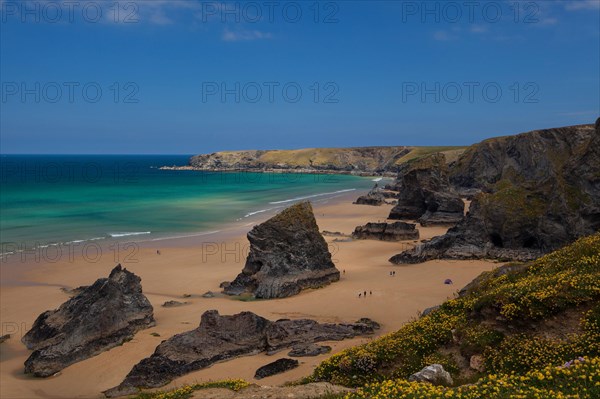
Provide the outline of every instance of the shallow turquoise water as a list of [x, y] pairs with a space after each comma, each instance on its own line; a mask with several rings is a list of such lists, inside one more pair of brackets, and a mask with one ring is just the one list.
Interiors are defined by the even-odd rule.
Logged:
[[234, 172], [225, 173], [159, 170], [162, 165], [186, 165], [189, 155], [169, 156], [21, 155], [1, 155], [0, 160], [0, 239], [4, 253], [9, 243], [18, 243], [27, 247], [84, 240], [98, 240], [113, 237], [155, 237], [207, 231], [221, 224], [238, 220], [265, 210], [282, 208], [303, 197], [321, 199], [348, 190], [368, 189], [373, 184], [370, 179], [344, 175], [283, 174]]

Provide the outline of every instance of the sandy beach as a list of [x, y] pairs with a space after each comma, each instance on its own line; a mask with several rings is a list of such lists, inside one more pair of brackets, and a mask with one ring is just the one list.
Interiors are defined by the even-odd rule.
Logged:
[[[100, 398], [102, 391], [119, 384], [135, 364], [152, 353], [161, 341], [174, 335], [197, 327], [202, 313], [215, 308], [223, 315], [248, 310], [272, 320], [283, 318], [309, 318], [324, 322], [351, 322], [363, 317], [371, 318], [382, 325], [376, 336], [393, 331], [418, 315], [419, 311], [444, 301], [482, 272], [494, 268], [497, 264], [485, 261], [432, 261], [416, 265], [393, 266], [387, 260], [414, 242], [383, 242], [371, 240], [350, 240], [326, 236], [335, 264], [342, 273], [340, 281], [321, 289], [309, 290], [291, 298], [263, 301], [242, 301], [221, 295], [219, 283], [233, 279], [242, 269], [248, 249], [246, 234], [253, 225], [267, 219], [271, 214], [263, 213], [226, 227], [217, 233], [184, 238], [139, 243], [135, 246], [108, 250], [94, 263], [76, 251], [72, 259], [65, 255], [55, 262], [45, 260], [21, 262], [16, 256], [2, 264], [0, 320], [3, 334], [11, 333], [11, 338], [0, 346], [0, 398]], [[37, 316], [45, 310], [56, 308], [70, 297], [60, 287], [72, 288], [93, 283], [96, 279], [107, 276], [117, 262], [141, 277], [144, 292], [154, 307], [156, 327], [138, 332], [132, 341], [64, 369], [59, 375], [44, 380], [23, 375], [23, 364], [30, 353], [20, 341], [21, 336], [29, 329]], [[351, 204], [358, 192], [314, 204], [315, 214], [320, 230], [350, 234], [356, 226], [369, 222], [386, 220], [391, 205], [377, 207]], [[273, 356], [259, 355], [235, 359], [186, 375], [172, 382], [169, 386], [227, 378], [243, 378], [251, 382], [256, 368], [286, 355], [286, 350]], [[261, 380], [260, 385], [276, 385], [308, 375], [316, 365], [329, 355], [300, 359], [301, 366], [295, 370]], [[422, 240], [445, 233], [446, 227], [419, 227]], [[366, 340], [360, 339], [323, 343], [333, 347], [333, 353]], [[160, 306], [167, 300], [187, 302], [184, 306], [169, 308]], [[201, 297], [207, 290], [218, 294], [213, 298]], [[372, 291], [372, 295], [359, 299], [358, 292]], [[446, 278], [453, 279], [454, 285], [444, 285]]]

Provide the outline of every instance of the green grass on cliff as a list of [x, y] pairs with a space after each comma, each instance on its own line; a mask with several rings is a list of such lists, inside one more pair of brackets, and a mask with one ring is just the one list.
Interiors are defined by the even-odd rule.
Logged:
[[411, 147], [411, 151], [407, 154], [396, 161], [396, 165], [408, 162], [415, 159], [421, 158], [428, 155], [436, 153], [440, 153], [444, 154], [448, 163], [457, 160], [460, 155], [464, 152], [467, 147], [463, 146], [421, 146], [419, 147]]
[[448, 163], [456, 160], [466, 147], [452, 146], [436, 146], [418, 147], [396, 146], [382, 146], [380, 147], [331, 148], [310, 148], [293, 150], [235, 151], [225, 151], [216, 153], [211, 155], [218, 157], [224, 165], [260, 165], [261, 167], [291, 169], [318, 168], [322, 169], [335, 168], [351, 170], [356, 169], [364, 171], [374, 171], [382, 169], [388, 171], [396, 170], [400, 164], [424, 157], [433, 153], [442, 152], [446, 157]]
[[[326, 381], [352, 387], [367, 387], [365, 392], [372, 392], [373, 396], [356, 395], [349, 398], [383, 397], [432, 399], [440, 397], [467, 398], [461, 390], [440, 391], [423, 389], [422, 393], [402, 396], [401, 391], [417, 389], [404, 380], [411, 374], [433, 363], [440, 363], [451, 373], [457, 385], [478, 381], [489, 389], [490, 398], [537, 397], [533, 396], [490, 395], [500, 385], [494, 383], [494, 375], [503, 375], [507, 385], [516, 385], [521, 377], [526, 381], [539, 381], [537, 373], [552, 373], [555, 368], [573, 359], [586, 356], [589, 364], [596, 362], [592, 371], [597, 381], [600, 377], [598, 363], [593, 358], [600, 356], [600, 233], [581, 239], [574, 243], [528, 264], [502, 272], [488, 272], [478, 279], [466, 295], [445, 302], [438, 310], [407, 324], [399, 330], [366, 344], [348, 349], [321, 363], [307, 381]], [[484, 372], [471, 370], [468, 363], [473, 355], [480, 358], [485, 368]], [[400, 390], [388, 396], [378, 396], [386, 387]], [[563, 392], [567, 394], [573, 391], [572, 386]], [[580, 388], [588, 387], [581, 381]]]
[[216, 388], [222, 388], [231, 390], [235, 392], [247, 387], [251, 384], [242, 379], [231, 379], [227, 380], [214, 381], [183, 386], [179, 388], [167, 391], [142, 392], [137, 395], [130, 397], [130, 399], [188, 399], [192, 397], [195, 391]]
[[[259, 161], [274, 165], [280, 164], [295, 167], [321, 167], [332, 166], [342, 168], [352, 165], [363, 165], [370, 169], [375, 169], [385, 163], [390, 162], [400, 153], [407, 148], [400, 146], [396, 147], [377, 147], [355, 148], [316, 148], [293, 150], [273, 150], [267, 151], [260, 156]], [[377, 156], [372, 155], [376, 152]], [[368, 151], [362, 152], [365, 150], [372, 150]]]

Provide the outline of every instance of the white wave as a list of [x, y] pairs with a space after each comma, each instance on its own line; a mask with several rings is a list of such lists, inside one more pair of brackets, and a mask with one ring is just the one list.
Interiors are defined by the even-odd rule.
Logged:
[[[336, 194], [354, 191], [357, 189], [344, 189], [346, 190], [341, 190], [333, 192], [324, 193], [316, 194], [308, 196], [298, 197], [290, 199], [279, 201], [269, 202], [269, 204], [280, 204], [292, 202], [301, 200], [306, 199], [318, 197], [327, 195], [331, 195]], [[260, 211], [258, 212], [263, 212], [267, 210], [262, 210], [264, 211]]]
[[216, 231], [212, 231], [197, 233], [192, 233], [183, 235], [171, 236], [160, 237], [152, 239], [139, 241], [137, 241], [141, 243], [144, 242], [150, 242], [168, 240], [173, 239], [186, 238], [200, 236], [208, 235], [218, 233], [222, 230], [214, 230]]
[[252, 216], [256, 214], [263, 213], [272, 210], [277, 209], [277, 207], [272, 207], [274, 208], [269, 208], [256, 211], [248, 213], [243, 217], [246, 218]]
[[146, 232], [128, 232], [110, 233], [108, 234], [110, 237], [115, 238], [127, 236], [131, 236], [142, 235], [151, 234], [150, 230]]
[[372, 179], [372, 181], [377, 182], [381, 181], [383, 178], [381, 177], [377, 177], [379, 178]]

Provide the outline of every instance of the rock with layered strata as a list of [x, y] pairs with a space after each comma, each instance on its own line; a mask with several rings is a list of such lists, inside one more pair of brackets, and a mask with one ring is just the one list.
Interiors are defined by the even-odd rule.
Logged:
[[401, 165], [397, 180], [394, 187], [398, 192], [397, 203], [391, 211], [389, 217], [391, 219], [400, 219], [417, 220], [423, 225], [449, 225], [458, 223], [463, 218], [464, 204], [457, 192], [450, 185], [448, 179], [448, 168], [444, 154], [436, 153]]
[[352, 235], [353, 238], [358, 239], [371, 239], [387, 241], [415, 240], [419, 238], [419, 232], [415, 224], [400, 222], [396, 222], [392, 223], [368, 223], [365, 225], [356, 227]]

